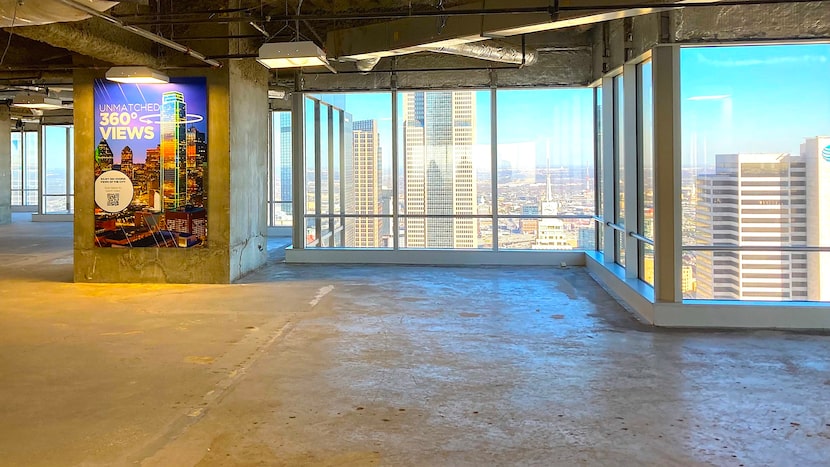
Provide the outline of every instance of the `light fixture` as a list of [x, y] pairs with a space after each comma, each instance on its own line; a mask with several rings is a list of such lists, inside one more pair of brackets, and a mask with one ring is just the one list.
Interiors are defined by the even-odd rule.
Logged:
[[286, 97], [287, 93], [285, 89], [286, 88], [276, 88], [272, 89], [268, 89], [268, 95], [269, 99], [283, 99]]
[[46, 94], [25, 92], [17, 95], [13, 99], [12, 106], [17, 107], [42, 110], [51, 110], [63, 108], [62, 104], [60, 99], [49, 97]]
[[319, 66], [324, 66], [334, 73], [337, 71], [328, 63], [325, 54], [314, 42], [308, 41], [297, 41], [295, 42], [267, 43], [262, 45], [259, 50], [258, 61], [268, 68], [285, 68]]
[[148, 84], [164, 84], [169, 82], [169, 77], [163, 73], [148, 67], [142, 66], [120, 66], [110, 68], [105, 75], [108, 80], [123, 83]]

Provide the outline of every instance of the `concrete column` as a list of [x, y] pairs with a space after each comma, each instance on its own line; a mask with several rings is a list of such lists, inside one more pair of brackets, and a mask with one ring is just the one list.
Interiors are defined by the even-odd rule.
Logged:
[[11, 131], [9, 106], [5, 105], [0, 105], [0, 225], [11, 223], [11, 171], [10, 167], [11, 163]]
[[682, 213], [681, 200], [681, 152], [680, 147], [681, 129], [679, 67], [679, 48], [669, 45], [662, 45], [654, 48], [652, 52], [653, 88], [654, 151], [655, 215], [654, 241], [655, 255], [655, 302], [682, 302], [681, 277], [682, 260], [680, 248], [682, 243], [681, 220]]
[[268, 127], [267, 71], [251, 59], [230, 61], [227, 66], [219, 69], [198, 68], [178, 70], [177, 76], [203, 76], [207, 78], [208, 96], [208, 162], [206, 190], [208, 227], [207, 246], [203, 248], [99, 248], [94, 243], [94, 157], [94, 152], [93, 80], [104, 75], [100, 70], [76, 70], [74, 77], [75, 103], [75, 158], [74, 277], [77, 282], [170, 283], [229, 283], [263, 264], [267, 256], [266, 250]]
[[268, 139], [269, 135], [268, 82], [268, 70], [253, 59], [230, 60], [227, 67], [229, 76], [230, 144], [230, 209], [229, 213], [230, 243], [230, 282], [265, 264], [267, 256], [267, 186], [269, 150]]

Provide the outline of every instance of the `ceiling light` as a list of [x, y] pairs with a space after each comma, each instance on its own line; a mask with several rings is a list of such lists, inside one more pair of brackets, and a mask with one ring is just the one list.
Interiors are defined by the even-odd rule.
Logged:
[[169, 82], [169, 77], [163, 73], [148, 67], [142, 66], [124, 66], [122, 67], [113, 67], [108, 70], [105, 75], [108, 80], [123, 83], [150, 84], [164, 84]]
[[44, 94], [36, 93], [23, 93], [15, 96], [13, 100], [12, 106], [33, 109], [50, 110], [63, 108], [60, 99], [48, 97]]
[[319, 66], [324, 66], [336, 74], [336, 70], [331, 66], [327, 60], [324, 52], [314, 43], [310, 41], [299, 41], [297, 42], [267, 43], [262, 45], [259, 50], [259, 55], [257, 59], [260, 63], [269, 68], [285, 68]]

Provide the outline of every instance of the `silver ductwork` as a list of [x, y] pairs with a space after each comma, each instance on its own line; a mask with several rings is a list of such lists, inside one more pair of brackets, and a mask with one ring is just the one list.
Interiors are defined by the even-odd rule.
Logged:
[[[455, 55], [497, 62], [527, 66], [535, 64], [538, 59], [538, 53], [535, 49], [524, 47], [518, 47], [513, 44], [502, 41], [492, 40], [457, 44], [450, 44], [438, 46], [431, 46], [413, 47], [398, 53], [400, 54], [411, 53], [421, 51]], [[355, 61], [358, 71], [370, 72], [377, 64], [382, 57], [371, 57]]]
[[489, 41], [485, 42], [474, 42], [443, 46], [439, 47], [431, 47], [424, 49], [432, 52], [457, 55], [491, 61], [521, 65], [527, 66], [535, 64], [538, 58], [538, 54], [536, 50], [525, 47], [524, 52], [521, 48], [508, 43], [497, 41]]
[[[31, 0], [27, 1], [13, 0], [0, 0], [0, 27], [5, 28], [9, 27], [42, 25], [60, 22], [73, 22], [88, 19], [90, 15], [68, 6], [57, 0]], [[118, 4], [118, 2], [112, 1], [85, 0], [81, 3], [98, 12], [103, 12]]]

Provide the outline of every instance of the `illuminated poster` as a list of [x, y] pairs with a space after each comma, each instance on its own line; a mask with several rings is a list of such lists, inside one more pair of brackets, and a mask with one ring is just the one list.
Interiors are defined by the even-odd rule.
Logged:
[[205, 78], [174, 79], [168, 84], [127, 84], [95, 79], [94, 88], [95, 145], [94, 152], [95, 242], [98, 247], [145, 247], [178, 248], [203, 247], [207, 245], [206, 186], [207, 154], [207, 87]]

